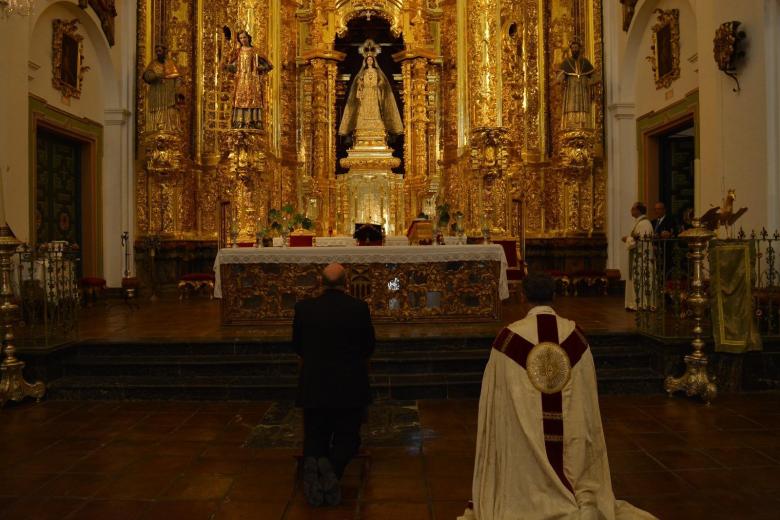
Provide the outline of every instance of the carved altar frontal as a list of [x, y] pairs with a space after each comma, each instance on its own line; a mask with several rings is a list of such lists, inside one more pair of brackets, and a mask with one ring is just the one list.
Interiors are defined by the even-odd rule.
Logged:
[[487, 322], [500, 320], [501, 299], [508, 298], [505, 255], [499, 245], [482, 246], [368, 247], [347, 247], [322, 251], [317, 248], [222, 249], [214, 265], [218, 276], [215, 297], [222, 298], [222, 325], [260, 325], [292, 323], [295, 302], [319, 294], [321, 272], [325, 264], [337, 260], [346, 268], [349, 293], [369, 303], [373, 320], [379, 322]]

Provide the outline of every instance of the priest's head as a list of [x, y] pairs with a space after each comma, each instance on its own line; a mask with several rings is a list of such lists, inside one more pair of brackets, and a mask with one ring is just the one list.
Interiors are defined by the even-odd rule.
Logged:
[[646, 205], [642, 202], [637, 201], [633, 204], [631, 208], [631, 214], [633, 218], [637, 218], [647, 213], [647, 209]]
[[344, 267], [338, 263], [332, 263], [327, 265], [323, 271], [322, 279], [323, 285], [326, 289], [333, 289], [346, 290], [346, 273]]
[[523, 279], [523, 289], [527, 300], [532, 306], [541, 305], [548, 305], [552, 303], [555, 290], [555, 280], [549, 274], [542, 272], [531, 272]]

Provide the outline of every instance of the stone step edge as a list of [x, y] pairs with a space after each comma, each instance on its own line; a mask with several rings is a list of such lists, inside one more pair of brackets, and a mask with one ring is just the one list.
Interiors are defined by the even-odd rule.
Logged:
[[[155, 381], [148, 381], [153, 378], [136, 376], [98, 377], [86, 377], [72, 376], [58, 379], [49, 383], [49, 388], [75, 388], [79, 387], [92, 388], [141, 387], [149, 388], [160, 387], [178, 388], [187, 387], [193, 388], [232, 387], [238, 386], [262, 388], [297, 388], [297, 376], [274, 376], [275, 383], [259, 384], [255, 381], [258, 377], [246, 377], [238, 376], [227, 381], [210, 382], [208, 378], [198, 378], [178, 377]], [[442, 379], [448, 374], [382, 375], [372, 379], [372, 386], [432, 386], [444, 384], [464, 384], [481, 383], [482, 372], [459, 374], [454, 378]], [[601, 369], [598, 381], [615, 380], [662, 380], [664, 376], [650, 369]]]
[[[106, 364], [123, 366], [142, 365], [167, 365], [171, 364], [184, 365], [237, 365], [261, 363], [274, 364], [297, 364], [298, 357], [291, 354], [235, 354], [228, 358], [223, 355], [189, 355], [150, 356], [79, 356], [69, 359], [63, 359], [62, 364], [66, 366], [101, 366]], [[489, 352], [484, 350], [469, 351], [463, 350], [450, 352], [434, 351], [428, 351], [389, 353], [384, 353], [380, 356], [372, 356], [371, 363], [418, 362], [428, 361], [433, 362], [466, 361], [487, 360]], [[614, 358], [652, 358], [652, 353], [644, 351], [638, 351], [634, 352], [626, 351], [602, 352], [596, 351], [595, 360]]]

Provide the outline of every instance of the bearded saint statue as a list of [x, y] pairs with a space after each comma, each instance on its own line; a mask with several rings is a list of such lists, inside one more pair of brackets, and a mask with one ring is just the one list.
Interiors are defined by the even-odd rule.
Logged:
[[557, 81], [562, 82], [564, 86], [563, 91], [563, 106], [562, 129], [567, 130], [593, 128], [591, 113], [592, 95], [591, 90], [595, 81], [593, 77], [595, 70], [594, 66], [586, 58], [581, 55], [581, 44], [575, 39], [570, 45], [570, 56], [561, 63], [558, 69]]
[[239, 128], [262, 129], [262, 86], [261, 77], [274, 67], [252, 46], [252, 39], [248, 32], [242, 30], [237, 33], [237, 44], [228, 57], [227, 70], [235, 74], [233, 104], [231, 120], [231, 127], [235, 129]]
[[403, 134], [403, 125], [390, 83], [385, 75], [377, 65], [375, 56], [380, 52], [379, 47], [371, 40], [367, 40], [361, 48], [361, 53], [365, 56], [361, 67], [354, 79], [350, 88], [343, 116], [339, 128], [339, 135], [346, 136], [355, 133], [355, 140], [358, 144], [365, 140], [372, 141], [378, 138], [383, 139], [388, 135], [398, 135]]
[[155, 48], [156, 58], [146, 67], [141, 78], [149, 85], [145, 107], [145, 132], [162, 132], [181, 133], [180, 115], [178, 106], [179, 96], [177, 92], [179, 86], [180, 74], [174, 62], [167, 57], [167, 48], [159, 43]]

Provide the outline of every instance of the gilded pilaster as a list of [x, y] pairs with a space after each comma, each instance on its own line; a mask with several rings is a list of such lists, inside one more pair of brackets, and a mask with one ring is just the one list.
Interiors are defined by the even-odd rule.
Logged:
[[476, 128], [491, 128], [501, 126], [500, 103], [500, 48], [498, 35], [499, 31], [499, 0], [469, 0], [468, 5], [469, 86], [472, 126]]
[[507, 173], [509, 169], [509, 142], [508, 133], [505, 128], [482, 128], [472, 134], [470, 190], [477, 195], [472, 198], [472, 210], [470, 222], [470, 229], [472, 233], [477, 233], [487, 228], [493, 236], [505, 236], [509, 229], [508, 215], [509, 201], [509, 187], [507, 181]]
[[297, 143], [297, 93], [296, 69], [295, 65], [296, 53], [296, 21], [295, 17], [296, 3], [292, 0], [282, 0], [278, 64], [279, 76], [279, 86], [278, 90], [279, 100], [278, 118], [281, 182], [281, 195], [282, 205], [292, 203], [303, 212], [305, 207], [299, 200], [299, 157]]
[[311, 58], [312, 106], [312, 154], [313, 186], [312, 193], [319, 203], [317, 219], [325, 233], [336, 228], [337, 199], [335, 191], [335, 130], [335, 84], [337, 72], [337, 61], [344, 57], [332, 52], [319, 57]]
[[545, 23], [546, 17], [545, 0], [525, 0], [523, 40], [523, 46], [525, 62], [525, 73], [524, 77], [525, 91], [525, 129], [523, 155], [525, 162], [542, 162], [546, 160], [548, 151], [547, 146], [547, 137], [546, 108], [548, 89], [545, 71], [547, 66], [545, 54], [546, 38]]

